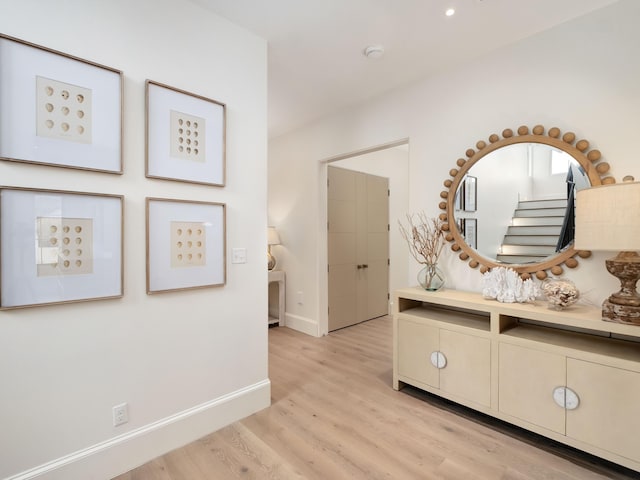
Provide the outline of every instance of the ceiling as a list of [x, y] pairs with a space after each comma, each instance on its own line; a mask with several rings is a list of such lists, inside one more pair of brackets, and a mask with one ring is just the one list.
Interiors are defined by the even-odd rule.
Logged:
[[[429, 76], [612, 3], [618, 0], [190, 0], [252, 32], [268, 41], [268, 71], [269, 137], [275, 137], [336, 111]], [[383, 45], [385, 52], [380, 58], [372, 59], [364, 56], [363, 51], [367, 45]], [[454, 8], [456, 13], [448, 18], [445, 14], [447, 8]]]

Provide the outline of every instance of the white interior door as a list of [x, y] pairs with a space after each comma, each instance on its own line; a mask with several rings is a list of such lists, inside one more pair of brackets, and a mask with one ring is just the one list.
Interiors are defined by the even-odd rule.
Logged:
[[329, 332], [389, 313], [388, 312], [389, 278], [389, 234], [388, 179], [363, 173], [335, 167], [328, 167], [328, 266]]

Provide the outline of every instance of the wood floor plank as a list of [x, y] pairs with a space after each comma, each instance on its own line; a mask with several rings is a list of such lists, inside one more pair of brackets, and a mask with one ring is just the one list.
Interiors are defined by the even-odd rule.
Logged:
[[243, 423], [265, 441], [274, 446], [274, 450], [282, 461], [290, 464], [298, 470], [306, 479], [321, 478], [327, 478], [336, 479], [345, 478], [346, 472], [326, 454], [321, 444], [308, 441], [307, 431], [297, 431], [293, 428], [289, 428], [287, 422], [277, 418], [279, 408], [272, 408], [266, 413], [260, 413], [247, 419]]
[[188, 480], [194, 478], [199, 478], [203, 476], [204, 472], [193, 462], [188, 448], [182, 448], [169, 452], [161, 458], [164, 460], [163, 471], [167, 473], [170, 480]]
[[267, 479], [298, 479], [303, 478], [289, 467], [278, 460], [269, 447], [244, 426], [236, 423], [217, 431], [215, 435], [209, 435], [186, 447], [191, 460], [201, 473], [197, 476], [192, 476], [188, 478], [209, 478], [206, 473], [211, 472], [225, 473], [220, 478]]
[[322, 338], [314, 338], [284, 327], [269, 329], [269, 373], [272, 386], [272, 406], [121, 476], [116, 480], [140, 480], [281, 479], [286, 480], [363, 479], [412, 479], [591, 480], [640, 478], [636, 473], [495, 420], [410, 387], [399, 392], [392, 390], [392, 323], [390, 317], [383, 317], [334, 332]]
[[126, 474], [116, 477], [117, 480], [177, 480], [167, 472], [164, 457], [159, 457]]

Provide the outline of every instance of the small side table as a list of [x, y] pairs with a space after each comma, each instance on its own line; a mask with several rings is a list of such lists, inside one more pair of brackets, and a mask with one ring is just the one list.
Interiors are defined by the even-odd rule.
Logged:
[[[280, 270], [273, 270], [268, 272], [269, 291], [268, 322], [269, 326], [274, 325], [284, 325], [285, 301], [285, 272]], [[277, 296], [277, 308], [272, 307], [272, 293], [271, 284], [276, 283], [278, 289]]]

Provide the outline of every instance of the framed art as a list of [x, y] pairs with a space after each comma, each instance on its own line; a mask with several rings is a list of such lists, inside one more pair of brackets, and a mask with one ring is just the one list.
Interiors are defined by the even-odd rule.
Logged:
[[123, 297], [123, 196], [114, 195], [8, 187], [0, 187], [0, 309], [4, 309]]
[[465, 241], [472, 249], [477, 249], [477, 219], [473, 218], [464, 218], [464, 226], [463, 228]]
[[147, 294], [171, 291], [220, 286], [226, 284], [226, 205], [219, 203], [153, 198], [146, 198], [147, 283]]
[[477, 178], [473, 176], [466, 176], [464, 182], [464, 211], [477, 211]]
[[454, 201], [454, 210], [456, 211], [460, 211], [463, 209], [464, 187], [464, 182], [462, 182], [458, 187], [455, 194]]
[[218, 186], [225, 186], [225, 161], [226, 107], [223, 103], [152, 81], [146, 80], [146, 177]]
[[0, 159], [4, 160], [89, 170], [118, 174], [122, 174], [122, 107], [123, 75], [121, 71], [0, 34]]

